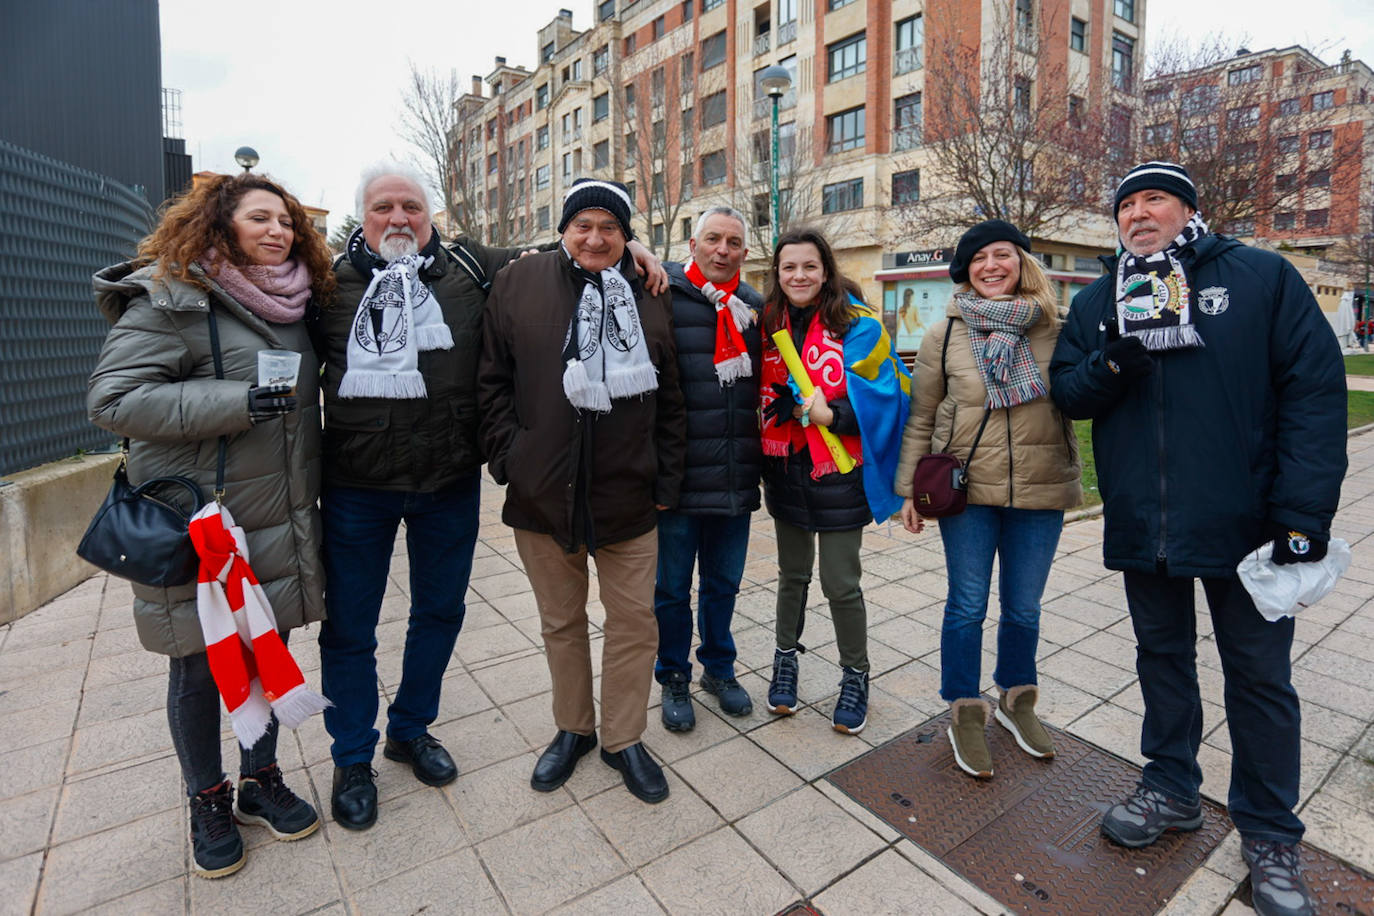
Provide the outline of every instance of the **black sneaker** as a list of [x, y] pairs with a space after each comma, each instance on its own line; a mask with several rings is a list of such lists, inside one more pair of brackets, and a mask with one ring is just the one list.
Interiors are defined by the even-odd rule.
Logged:
[[692, 730], [695, 725], [695, 716], [690, 695], [690, 680], [687, 674], [680, 671], [673, 671], [668, 674], [662, 685], [662, 697], [661, 716], [664, 727], [669, 731], [684, 732]]
[[735, 677], [717, 678], [704, 671], [699, 682], [704, 691], [717, 697], [723, 712], [731, 716], [740, 717], [749, 715], [752, 711], [752, 701], [748, 694]]
[[241, 775], [234, 815], [239, 823], [266, 827], [279, 840], [291, 841], [306, 837], [318, 830], [321, 823], [316, 811], [310, 804], [297, 796], [285, 785], [279, 766], [273, 764], [250, 775]]
[[1202, 827], [1203, 817], [1200, 800], [1187, 804], [1175, 800], [1139, 782], [1131, 797], [1112, 807], [1103, 818], [1100, 828], [1103, 834], [1119, 845], [1134, 848], [1150, 845], [1168, 830], [1191, 831]]
[[217, 878], [227, 876], [241, 869], [246, 862], [243, 842], [233, 819], [233, 790], [230, 781], [226, 780], [218, 785], [198, 793], [190, 799], [190, 826], [195, 873], [205, 878]]
[[796, 649], [787, 650], [775, 649], [772, 674], [768, 696], [768, 708], [770, 712], [779, 715], [793, 715], [798, 707], [797, 685], [799, 672], [798, 661], [798, 653]]
[[1296, 845], [1273, 841], [1242, 839], [1242, 856], [1250, 868], [1253, 908], [1259, 916], [1313, 916], [1315, 907], [1302, 875], [1301, 865]]

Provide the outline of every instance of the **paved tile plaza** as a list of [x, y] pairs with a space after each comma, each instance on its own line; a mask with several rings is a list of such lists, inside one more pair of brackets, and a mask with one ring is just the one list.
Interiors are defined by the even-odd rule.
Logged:
[[[236, 877], [211, 882], [191, 876], [185, 807], [165, 719], [166, 660], [138, 648], [126, 583], [100, 574], [0, 632], [0, 913], [614, 913], [771, 914], [804, 899], [828, 916], [891, 913], [1000, 913], [1005, 908], [860, 808], [824, 780], [824, 774], [937, 713], [939, 623], [944, 585], [940, 539], [933, 530], [914, 538], [895, 525], [868, 529], [863, 563], [874, 679], [869, 726], [859, 737], [840, 736], [828, 726], [840, 674], [832, 631], [819, 595], [808, 615], [799, 715], [775, 721], [763, 708], [772, 650], [775, 543], [767, 514], [757, 513], [736, 628], [743, 682], [756, 700], [756, 713], [741, 721], [721, 716], [711, 698], [702, 696], [693, 733], [668, 734], [652, 710], [646, 742], [667, 768], [672, 797], [652, 808], [632, 798], [595, 754], [586, 758], [566, 786], [548, 795], [531, 791], [527, 781], [537, 755], [554, 733], [536, 606], [500, 513], [501, 491], [488, 481], [467, 619], [449, 670], [436, 734], [454, 754], [462, 775], [444, 790], [424, 787], [404, 768], [377, 755], [380, 817], [374, 829], [354, 834], [326, 820], [320, 833], [297, 843], [277, 843], [262, 828], [244, 827], [249, 863]], [[1374, 872], [1374, 542], [1374, 435], [1349, 440], [1351, 466], [1334, 532], [1354, 544], [1355, 564], [1331, 596], [1298, 620], [1294, 675], [1304, 711], [1302, 808], [1311, 844]], [[1137, 762], [1142, 707], [1120, 577], [1101, 568], [1101, 520], [1089, 518], [1067, 526], [1045, 596], [1040, 665], [1044, 717], [1059, 728]], [[1244, 874], [1234, 833], [1171, 901], [1167, 913], [1249, 913], [1233, 896]], [[1205, 704], [1204, 793], [1224, 803], [1230, 762], [1218, 657], [1209, 634], [1198, 645]], [[319, 717], [281, 738], [280, 760], [289, 784], [326, 813], [332, 769]], [[381, 690], [389, 696], [397, 684], [407, 608], [407, 558], [399, 543], [378, 635]], [[318, 659], [312, 627], [291, 642], [297, 657], [318, 687]], [[223, 747], [232, 772], [237, 752], [226, 730]], [[984, 681], [991, 688], [992, 657], [984, 652]], [[992, 611], [984, 646], [994, 646]], [[1198, 630], [1211, 634], [1205, 611]]]

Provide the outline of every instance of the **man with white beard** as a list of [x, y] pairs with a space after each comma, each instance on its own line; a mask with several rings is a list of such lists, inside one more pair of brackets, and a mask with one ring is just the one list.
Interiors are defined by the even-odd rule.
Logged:
[[[325, 715], [335, 765], [331, 803], [334, 820], [355, 831], [370, 827], [377, 817], [377, 794], [371, 764], [378, 739], [377, 626], [399, 522], [406, 522], [409, 614], [398, 684], [391, 682], [384, 756], [409, 765], [420, 782], [438, 787], [456, 779], [455, 761], [428, 730], [437, 717], [442, 680], [462, 623], [478, 527], [481, 448], [478, 438], [476, 379], [484, 306], [491, 278], [523, 249], [486, 247], [464, 237], [445, 249], [430, 222], [431, 209], [422, 178], [404, 166], [386, 162], [363, 171], [355, 199], [361, 224], [334, 265], [338, 293], [316, 313], [314, 331], [324, 365], [325, 433], [322, 466], [324, 485], [321, 501], [328, 618], [320, 633], [322, 688], [335, 705]], [[649, 255], [650, 285], [667, 283], [660, 266]], [[283, 529], [283, 540], [299, 535]]]

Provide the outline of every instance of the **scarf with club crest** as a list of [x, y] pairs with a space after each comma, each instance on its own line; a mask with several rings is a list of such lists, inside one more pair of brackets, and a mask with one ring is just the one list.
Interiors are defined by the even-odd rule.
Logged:
[[1177, 252], [1208, 233], [1209, 229], [1200, 211], [1195, 211], [1178, 235], [1163, 250], [1147, 255], [1134, 255], [1123, 249], [1120, 253], [1116, 273], [1116, 297], [1118, 329], [1121, 335], [1131, 335], [1140, 338], [1148, 350], [1157, 351], [1206, 346], [1193, 322], [1191, 291], [1184, 271], [1176, 256]]

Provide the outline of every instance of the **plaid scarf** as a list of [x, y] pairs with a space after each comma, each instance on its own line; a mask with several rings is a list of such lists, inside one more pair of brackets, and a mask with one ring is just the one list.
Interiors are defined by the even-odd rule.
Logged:
[[990, 409], [1009, 408], [1046, 396], [1047, 390], [1025, 333], [1042, 317], [1041, 307], [1032, 301], [1020, 299], [992, 300], [982, 298], [970, 292], [955, 294], [954, 302], [967, 326], [973, 358], [982, 376], [987, 392], [986, 406]]
[[1191, 293], [1184, 270], [1176, 256], [1177, 252], [1208, 233], [1209, 229], [1200, 211], [1195, 211], [1178, 235], [1162, 251], [1140, 256], [1121, 250], [1116, 273], [1116, 297], [1118, 330], [1123, 336], [1129, 334], [1140, 338], [1148, 350], [1155, 351], [1205, 346], [1193, 322]]
[[717, 320], [713, 364], [721, 386], [752, 374], [752, 364], [741, 332], [756, 322], [756, 313], [734, 294], [740, 282], [738, 273], [728, 282], [716, 285], [707, 279], [695, 261], [690, 261], [684, 272], [686, 277], [715, 307]]
[[272, 608], [249, 564], [243, 529], [236, 526], [228, 508], [213, 501], [192, 517], [188, 531], [200, 560], [197, 589], [197, 610], [212, 676], [231, 719], [232, 728], [242, 748], [249, 749], [265, 734], [273, 713], [281, 723], [295, 729], [311, 716], [333, 704], [306, 686], [300, 670], [278, 633]]

